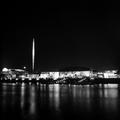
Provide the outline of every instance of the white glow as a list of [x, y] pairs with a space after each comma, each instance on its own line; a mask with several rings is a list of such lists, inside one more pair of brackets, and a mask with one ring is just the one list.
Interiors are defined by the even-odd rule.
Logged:
[[107, 90], [109, 89], [104, 89], [104, 97], [107, 98], [118, 98], [118, 90], [113, 88], [114, 89], [111, 89]]
[[25, 84], [23, 82], [21, 85], [21, 106], [23, 109], [24, 105], [25, 99], [24, 101], [25, 97], [24, 94], [25, 96], [25, 86], [24, 88]]
[[36, 80], [39, 80], [39, 77], [37, 77]]
[[59, 72], [55, 72], [54, 79], [58, 79], [59, 77]]
[[104, 78], [117, 78], [117, 75], [112, 72], [105, 72], [104, 74]]
[[90, 71], [73, 71], [69, 72], [42, 72], [40, 76], [40, 78], [47, 79], [47, 78], [51, 78], [55, 80], [59, 78], [71, 77], [72, 78], [81, 78], [85, 76], [88, 77], [90, 77]]
[[25, 65], [23, 68], [26, 69]]
[[83, 76], [90, 77], [90, 71], [73, 71], [69, 72], [60, 72], [59, 75], [60, 78], [68, 77], [75, 78], [82, 78]]
[[5, 72], [10, 71], [6, 68], [3, 68], [2, 71]]
[[118, 84], [105, 84], [104, 87], [107, 88], [118, 88]]
[[81, 71], [81, 75], [84, 76], [89, 77], [90, 75], [90, 71]]
[[59, 111], [60, 99], [60, 88], [59, 84], [57, 84], [53, 87], [55, 87], [54, 90], [55, 88], [54, 100], [54, 104], [57, 111]]
[[35, 56], [35, 45], [34, 38], [33, 38], [32, 51], [32, 69], [34, 72], [34, 68]]
[[29, 92], [30, 92], [30, 100], [29, 98], [30, 102], [29, 100], [30, 104], [30, 108], [29, 111], [30, 109], [30, 114], [32, 114], [32, 115], [36, 113], [36, 106], [35, 97], [36, 95], [35, 86], [31, 86], [31, 88]]
[[25, 78], [22, 78], [22, 80], [25, 80]]
[[59, 72], [51, 72], [50, 71], [49, 76], [55, 80], [59, 78]]
[[16, 71], [20, 72], [24, 72], [24, 70], [20, 69], [13, 69]]
[[42, 72], [40, 76], [40, 78], [46, 79], [49, 78], [49, 72]]

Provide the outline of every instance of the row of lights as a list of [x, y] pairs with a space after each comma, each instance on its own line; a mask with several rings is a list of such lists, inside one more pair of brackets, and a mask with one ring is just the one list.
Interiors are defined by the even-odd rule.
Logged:
[[[18, 78], [13, 79], [11, 78], [3, 78], [5, 79], [1, 78], [1, 80], [16, 80], [16, 81], [20, 80], [24, 81], [25, 80], [32, 80], [32, 78], [27, 78], [29, 79], [23, 78], [22, 79]], [[39, 80], [39, 78], [36, 78], [36, 80]]]

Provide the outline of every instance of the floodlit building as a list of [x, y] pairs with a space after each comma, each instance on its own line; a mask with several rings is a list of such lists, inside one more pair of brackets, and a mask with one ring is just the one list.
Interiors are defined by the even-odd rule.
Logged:
[[48, 78], [55, 80], [59, 78], [59, 72], [41, 72], [40, 77], [41, 78], [46, 79], [50, 79]]
[[104, 74], [104, 78], [118, 78], [117, 71], [118, 70], [108, 70], [103, 73]]
[[3, 68], [1, 73], [3, 78], [8, 79], [22, 78], [24, 75], [24, 77], [28, 74], [25, 70], [19, 69], [11, 69]]
[[105, 79], [110, 78], [119, 78], [119, 75], [117, 74], [117, 70], [104, 70], [106, 71], [101, 71], [94, 73], [95, 78], [107, 78]]
[[40, 77], [41, 78], [46, 79], [50, 78], [55, 80], [61, 78], [61, 79], [64, 78], [77, 78], [90, 77], [91, 75], [91, 71], [87, 69], [80, 69], [82, 70], [78, 69], [73, 69], [75, 70], [71, 69], [67, 69], [69, 68], [63, 70], [51, 72], [41, 72]]
[[62, 78], [68, 77], [73, 78], [79, 78], [86, 77], [90, 77], [90, 73], [92, 72], [88, 71], [73, 71], [67, 72], [68, 71], [64, 72], [59, 72], [59, 77]]

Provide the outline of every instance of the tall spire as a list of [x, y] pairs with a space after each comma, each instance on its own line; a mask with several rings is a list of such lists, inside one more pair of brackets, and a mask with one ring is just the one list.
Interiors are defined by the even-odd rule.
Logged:
[[35, 39], [33, 37], [32, 49], [32, 70], [34, 73], [34, 69], [35, 59]]

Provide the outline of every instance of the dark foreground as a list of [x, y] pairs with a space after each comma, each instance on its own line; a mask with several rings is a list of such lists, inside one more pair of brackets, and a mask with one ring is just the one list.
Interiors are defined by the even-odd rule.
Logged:
[[26, 120], [35, 120], [33, 119], [39, 120], [37, 119], [44, 120], [68, 120], [72, 119], [79, 120], [86, 120], [84, 119], [91, 120], [115, 120], [120, 118], [120, 89], [118, 85], [119, 84], [91, 85], [75, 85], [55, 84], [23, 83], [0, 83], [0, 120], [6, 120], [4, 119], [13, 120], [19, 120], [17, 119]]

